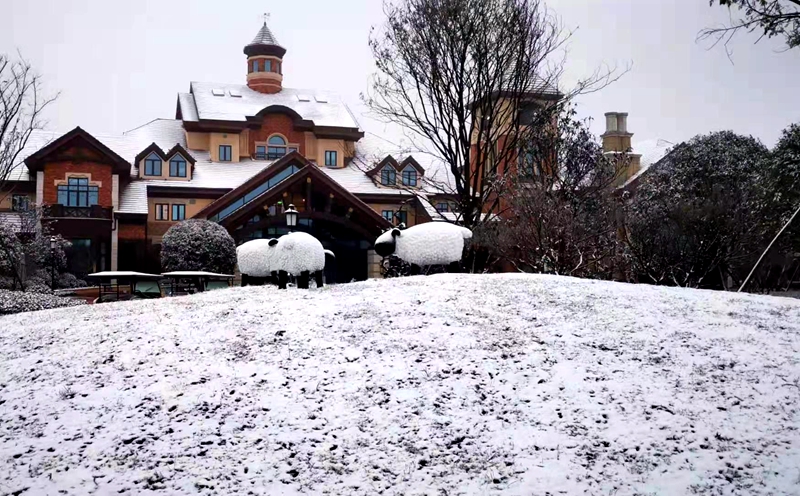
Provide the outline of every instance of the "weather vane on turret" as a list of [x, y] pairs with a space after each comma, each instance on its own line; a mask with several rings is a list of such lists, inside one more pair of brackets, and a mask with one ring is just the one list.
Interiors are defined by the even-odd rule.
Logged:
[[266, 13], [266, 12], [262, 14], [263, 20], [265, 25], [270, 17], [270, 13]]

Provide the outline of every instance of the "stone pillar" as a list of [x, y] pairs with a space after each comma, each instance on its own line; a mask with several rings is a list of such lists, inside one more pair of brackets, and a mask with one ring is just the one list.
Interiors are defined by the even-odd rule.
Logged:
[[116, 212], [119, 207], [119, 176], [115, 173], [112, 177], [112, 205], [113, 209], [112, 218], [111, 246], [110, 251], [110, 266], [112, 272], [118, 270], [118, 238], [119, 226], [118, 221], [116, 218]]
[[44, 182], [44, 171], [37, 171], [36, 176], [36, 207], [42, 207], [44, 200], [43, 196]]
[[381, 278], [381, 272], [380, 268], [381, 258], [374, 250], [368, 250], [367, 254], [368, 272], [368, 278], [372, 279], [375, 278]]

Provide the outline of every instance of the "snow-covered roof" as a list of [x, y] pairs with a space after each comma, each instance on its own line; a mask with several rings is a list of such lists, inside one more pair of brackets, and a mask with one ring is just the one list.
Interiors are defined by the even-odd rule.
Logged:
[[661, 161], [671, 150], [674, 145], [674, 143], [661, 139], [653, 139], [639, 142], [632, 146], [632, 153], [641, 155], [639, 171], [628, 179], [623, 186], [623, 187], [628, 185], [635, 181], [644, 174], [654, 165]]
[[[247, 85], [198, 82], [191, 82], [190, 90], [199, 119], [244, 122], [248, 116], [255, 116], [269, 106], [280, 106], [289, 108], [298, 114], [305, 120], [313, 121], [315, 125], [359, 129], [359, 124], [347, 105], [337, 95], [324, 91], [284, 88], [279, 93], [267, 94], [252, 90]], [[187, 102], [186, 107], [191, 115], [191, 105]], [[181, 101], [182, 114], [185, 105]]]
[[20, 232], [22, 229], [23, 223], [21, 214], [17, 212], [0, 212], [0, 224], [5, 225], [10, 227], [13, 232]]
[[157, 274], [153, 274], [131, 271], [103, 271], [95, 273], [89, 274], [86, 277], [108, 278], [131, 278], [154, 279], [159, 279], [162, 277]]

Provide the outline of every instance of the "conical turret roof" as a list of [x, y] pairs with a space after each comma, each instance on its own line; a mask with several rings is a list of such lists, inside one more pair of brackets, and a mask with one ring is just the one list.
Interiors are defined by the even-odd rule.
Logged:
[[267, 25], [266, 20], [251, 43], [244, 48], [244, 53], [249, 56], [264, 55], [269, 55], [281, 57], [286, 53], [286, 49], [281, 46]]

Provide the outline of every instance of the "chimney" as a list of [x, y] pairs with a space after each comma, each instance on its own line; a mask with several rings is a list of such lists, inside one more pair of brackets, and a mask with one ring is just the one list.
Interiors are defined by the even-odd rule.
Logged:
[[627, 119], [628, 113], [618, 112], [605, 112], [606, 122], [606, 129], [605, 133], [601, 135], [603, 148], [603, 152], [626, 152], [631, 150], [631, 140], [632, 134], [627, 131]]

